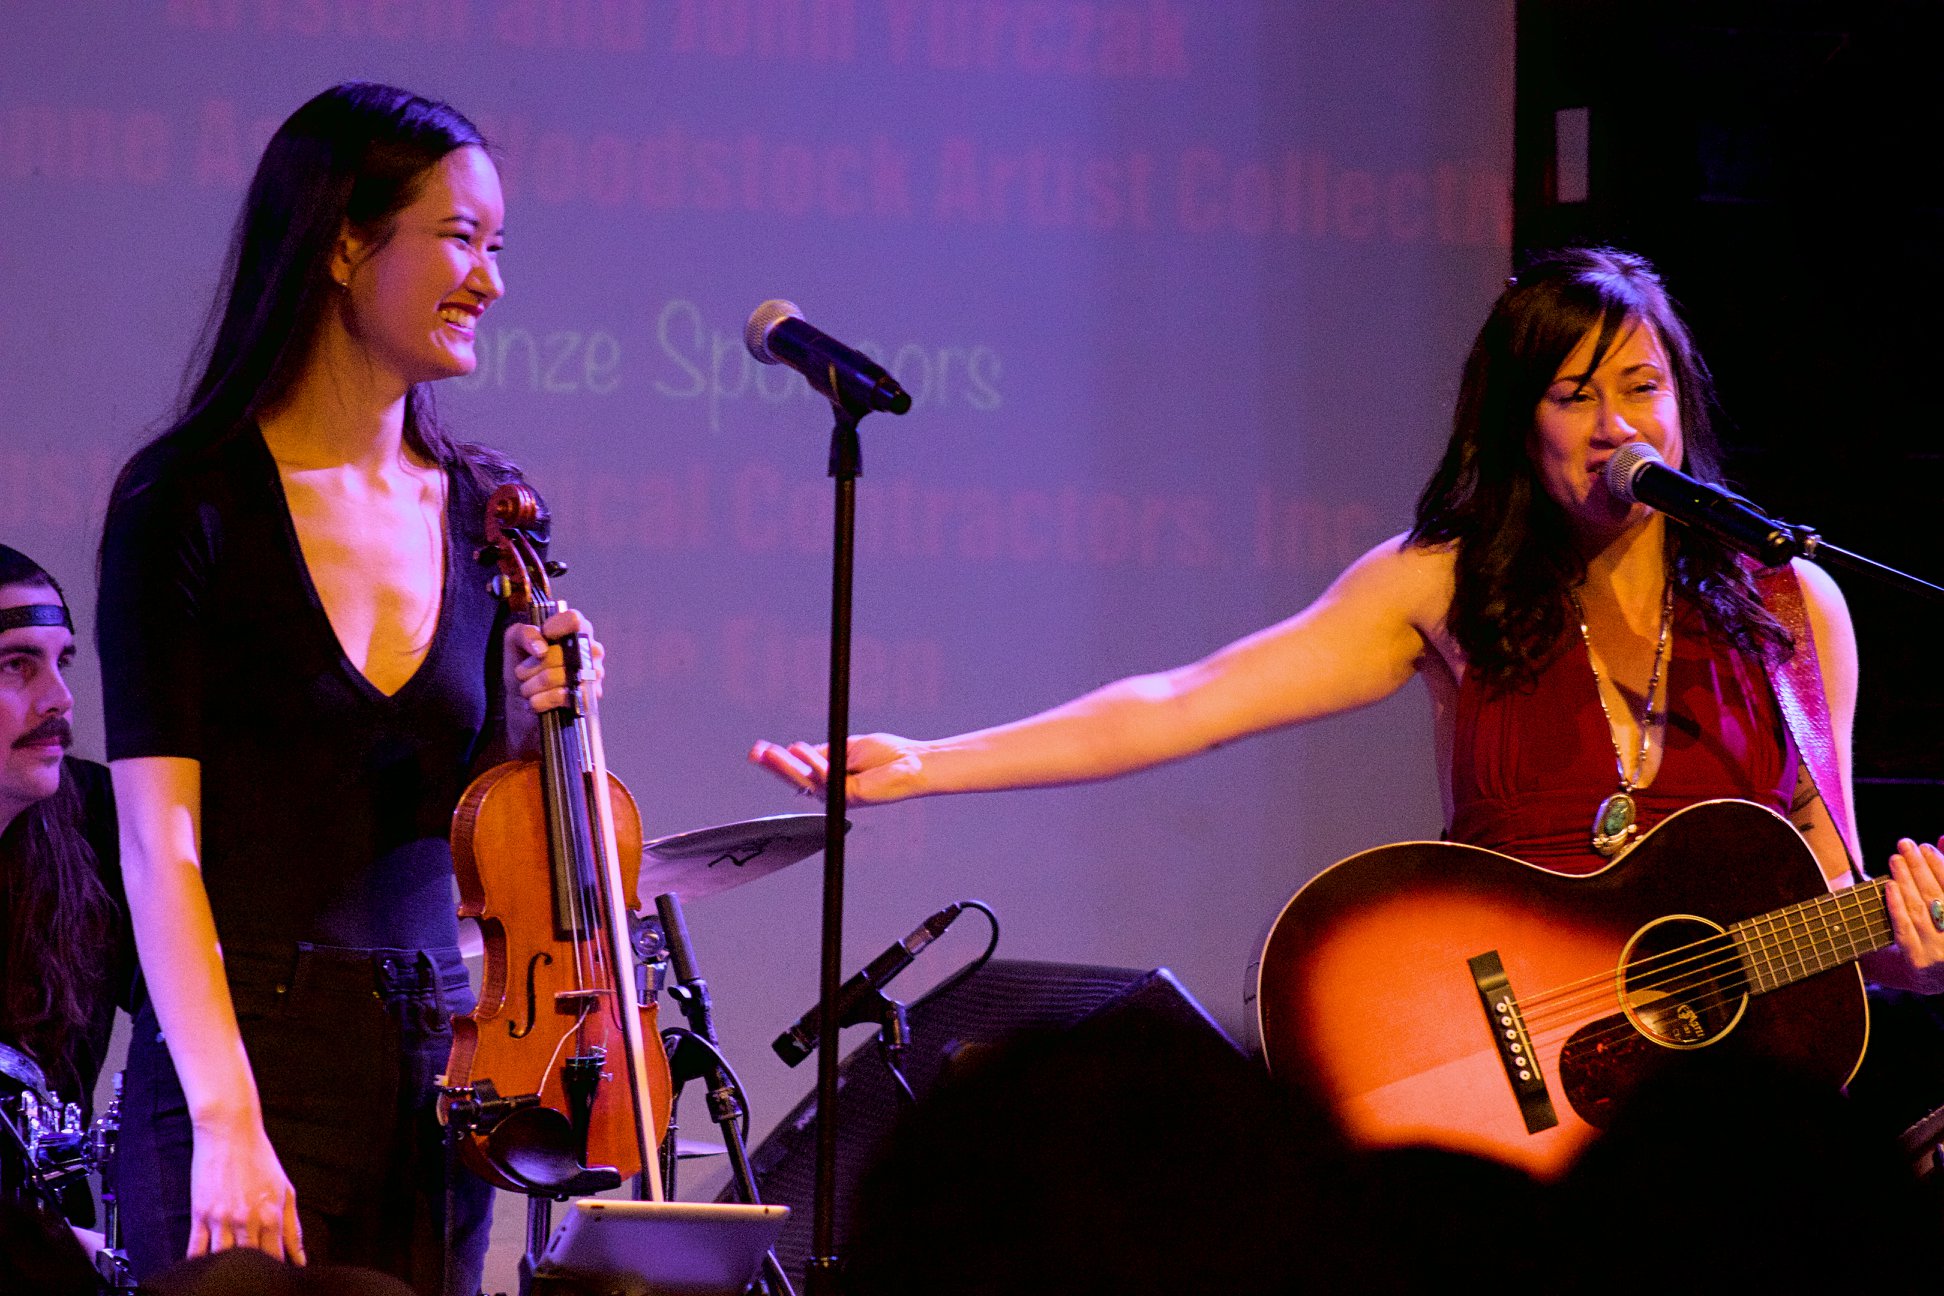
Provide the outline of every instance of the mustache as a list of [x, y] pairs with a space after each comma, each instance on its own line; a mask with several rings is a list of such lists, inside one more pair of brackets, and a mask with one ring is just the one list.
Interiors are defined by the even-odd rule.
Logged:
[[64, 750], [72, 746], [71, 728], [66, 717], [57, 715], [49, 717], [34, 728], [17, 738], [13, 744], [16, 748], [45, 741], [51, 738], [58, 739]]

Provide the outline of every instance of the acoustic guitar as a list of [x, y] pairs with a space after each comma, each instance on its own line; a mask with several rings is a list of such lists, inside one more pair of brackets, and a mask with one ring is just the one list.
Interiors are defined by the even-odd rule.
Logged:
[[1868, 1035], [1868, 1010], [1856, 958], [1893, 943], [1881, 880], [1830, 893], [1812, 852], [1786, 820], [1759, 805], [1727, 800], [1700, 803], [1670, 816], [1612, 864], [1588, 876], [1558, 874], [1486, 849], [1438, 842], [1391, 845], [1352, 856], [1319, 874], [1292, 898], [1271, 927], [1253, 977], [1259, 1037], [1272, 1072], [1306, 1075], [1320, 1085], [1355, 1139], [1375, 1147], [1425, 1142], [1496, 1157], [1546, 1176], [1562, 1169], [1645, 1075], [1698, 1049], [1749, 1049], [1839, 1086], [1859, 1067]]

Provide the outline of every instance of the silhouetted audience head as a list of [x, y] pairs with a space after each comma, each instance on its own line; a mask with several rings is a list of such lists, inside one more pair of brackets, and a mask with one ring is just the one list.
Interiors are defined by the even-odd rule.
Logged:
[[1843, 1095], [1825, 1084], [1726, 1048], [1703, 1050], [1643, 1086], [1624, 1107], [1605, 1136], [1586, 1151], [1558, 1187], [1555, 1206], [1560, 1244], [1548, 1289], [1577, 1293], [1661, 1291], [1843, 1291], [1893, 1288], [1900, 1277], [1935, 1285], [1940, 1218], [1898, 1146], [1861, 1120]]
[[1024, 1035], [955, 1066], [897, 1127], [861, 1187], [849, 1254], [850, 1290], [860, 1296], [997, 1294], [1379, 1292], [1476, 1289], [1575, 1293], [1840, 1290], [1929, 1275], [1943, 1217], [1894, 1142], [1864, 1124], [1839, 1092], [1729, 1049], [1702, 1050], [1643, 1085], [1562, 1181], [1547, 1186], [1499, 1163], [1425, 1147], [1353, 1154], [1316, 1100], [1278, 1083], [1209, 1029], [1140, 1013], [1107, 1014], [1062, 1034]]
[[412, 1288], [398, 1279], [368, 1269], [323, 1265], [304, 1267], [291, 1265], [254, 1250], [236, 1249], [187, 1260], [142, 1285], [140, 1291], [148, 1296], [413, 1296]]
[[96, 1290], [96, 1275], [91, 1257], [62, 1218], [12, 1201], [0, 1199], [0, 1293], [32, 1293], [36, 1296], [93, 1296]]
[[1366, 1248], [1353, 1161], [1319, 1105], [1285, 1091], [1213, 1029], [1147, 1013], [1110, 1011], [1065, 1033], [1021, 1036], [953, 1069], [901, 1123], [862, 1185], [849, 1256], [850, 1289], [861, 1296], [922, 1291], [937, 1296], [978, 1293], [1254, 1293], [1398, 1289]]

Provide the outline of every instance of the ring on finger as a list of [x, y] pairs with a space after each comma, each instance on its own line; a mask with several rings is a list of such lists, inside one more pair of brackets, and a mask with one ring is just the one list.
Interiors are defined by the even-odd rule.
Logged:
[[1935, 899], [1929, 902], [1928, 911], [1930, 919], [1935, 929], [1944, 934], [1944, 899]]

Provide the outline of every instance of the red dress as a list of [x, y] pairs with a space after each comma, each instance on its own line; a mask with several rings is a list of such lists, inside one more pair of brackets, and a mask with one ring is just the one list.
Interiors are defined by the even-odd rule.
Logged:
[[[1453, 841], [1483, 846], [1559, 872], [1589, 873], [1608, 863], [1590, 847], [1596, 807], [1619, 788], [1613, 744], [1584, 643], [1577, 634], [1526, 688], [1494, 693], [1471, 671], [1462, 680], [1457, 701], [1451, 769], [1453, 817], [1447, 836]], [[1787, 815], [1796, 786], [1797, 756], [1762, 663], [1707, 635], [1698, 610], [1677, 598], [1672, 654], [1666, 680], [1669, 714], [1663, 760], [1651, 786], [1633, 792], [1643, 832], [1680, 808], [1708, 799], [1740, 797]]]

